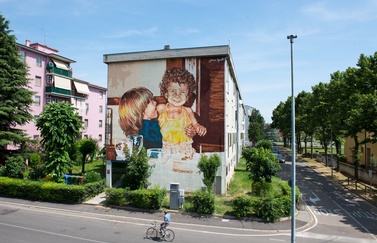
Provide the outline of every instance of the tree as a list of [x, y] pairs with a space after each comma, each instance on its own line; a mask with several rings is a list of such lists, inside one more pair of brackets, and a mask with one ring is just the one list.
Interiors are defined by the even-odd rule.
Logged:
[[203, 182], [206, 186], [207, 187], [207, 191], [210, 192], [212, 191], [212, 187], [214, 180], [215, 179], [218, 167], [221, 165], [221, 160], [219, 155], [217, 154], [212, 154], [208, 157], [207, 155], [203, 155], [199, 160], [197, 167], [199, 168], [199, 173], [203, 173]]
[[87, 161], [90, 155], [92, 155], [98, 148], [97, 141], [91, 138], [87, 138], [80, 140], [78, 143], [78, 149], [82, 155], [82, 175], [86, 174], [85, 173], [85, 164]]
[[70, 168], [70, 162], [71, 160], [68, 152], [71, 146], [74, 146], [77, 138], [81, 135], [80, 131], [83, 123], [80, 119], [76, 110], [71, 104], [64, 102], [54, 102], [46, 105], [44, 110], [36, 121], [36, 126], [41, 132], [42, 139], [41, 142], [45, 149], [46, 155], [46, 167], [49, 173], [57, 173], [59, 177]]
[[264, 125], [265, 121], [261, 114], [260, 113], [258, 109], [252, 108], [251, 111], [251, 115], [249, 118], [250, 123], [249, 124], [248, 133], [250, 141], [255, 145], [258, 141], [264, 138]]
[[9, 22], [0, 14], [0, 97], [0, 158], [5, 156], [5, 149], [7, 145], [22, 145], [29, 140], [25, 132], [18, 127], [24, 125], [33, 119], [30, 106], [33, 102], [32, 98], [33, 94], [28, 88], [27, 72], [28, 73], [26, 64], [21, 60], [19, 54], [15, 36], [9, 34], [12, 32], [9, 28]]
[[121, 177], [122, 187], [126, 188], [127, 187], [133, 190], [148, 188], [149, 184], [148, 179], [152, 172], [153, 166], [149, 165], [147, 153], [145, 147], [142, 147], [141, 151], [138, 154], [135, 150], [132, 154], [132, 156], [126, 156], [126, 160], [128, 160], [127, 167], [127, 172]]
[[250, 173], [249, 177], [255, 182], [260, 182], [264, 181], [269, 183], [272, 181], [272, 177], [277, 175], [278, 172], [281, 168], [279, 163], [276, 157], [270, 149], [265, 149], [263, 147], [259, 148], [244, 148], [241, 155], [245, 158], [246, 162], [246, 168]]

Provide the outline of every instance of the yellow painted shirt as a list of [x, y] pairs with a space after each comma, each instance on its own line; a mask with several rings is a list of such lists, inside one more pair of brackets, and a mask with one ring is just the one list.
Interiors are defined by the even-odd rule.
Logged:
[[181, 114], [176, 118], [170, 118], [167, 113], [166, 109], [166, 105], [158, 118], [161, 129], [162, 138], [164, 141], [169, 142], [175, 144], [179, 144], [183, 142], [189, 142], [193, 139], [185, 135], [185, 131], [184, 129], [192, 123], [189, 117], [185, 108], [183, 108]]

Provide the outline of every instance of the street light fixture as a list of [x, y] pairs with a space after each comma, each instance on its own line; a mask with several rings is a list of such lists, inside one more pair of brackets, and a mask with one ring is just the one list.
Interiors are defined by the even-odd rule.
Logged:
[[294, 89], [293, 68], [293, 39], [297, 38], [297, 35], [289, 35], [286, 37], [290, 40], [291, 60], [291, 96], [292, 104], [291, 111], [292, 109], [291, 116], [291, 123], [292, 129], [291, 127], [292, 133], [291, 131], [292, 136], [291, 141], [292, 159], [292, 163], [291, 168], [292, 168], [291, 177], [292, 200], [291, 215], [291, 243], [295, 243], [295, 232], [296, 224], [295, 220], [296, 204], [295, 198], [296, 198], [295, 192], [296, 182], [296, 170], [295, 159], [296, 161], [295, 154], [295, 106]]

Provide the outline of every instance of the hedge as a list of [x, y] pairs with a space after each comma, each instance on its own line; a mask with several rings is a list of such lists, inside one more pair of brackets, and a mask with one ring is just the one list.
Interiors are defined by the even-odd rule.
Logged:
[[35, 181], [19, 179], [4, 177], [0, 177], [0, 196], [18, 198], [36, 201], [44, 201], [60, 203], [66, 203], [70, 204], [81, 203], [88, 199], [93, 197], [104, 191], [105, 187], [105, 181], [103, 180], [82, 185], [68, 185], [60, 183], [40, 181]]

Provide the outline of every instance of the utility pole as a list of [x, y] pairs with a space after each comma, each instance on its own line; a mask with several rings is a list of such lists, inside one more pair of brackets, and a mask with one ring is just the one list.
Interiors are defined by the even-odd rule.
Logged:
[[295, 154], [295, 101], [294, 92], [293, 59], [293, 39], [297, 38], [297, 35], [290, 35], [286, 38], [290, 40], [291, 62], [291, 96], [292, 104], [291, 111], [292, 109], [291, 116], [291, 126], [292, 126], [291, 130], [292, 135], [291, 142], [292, 158], [292, 162], [291, 169], [292, 167], [291, 178], [292, 199], [291, 216], [291, 243], [295, 243], [295, 232], [296, 224], [295, 220], [296, 204], [296, 197], [295, 193], [296, 181], [296, 170], [295, 159], [296, 161]]

